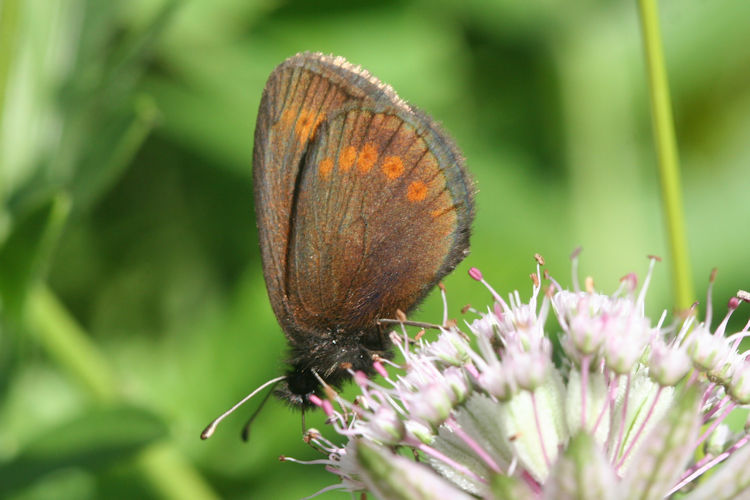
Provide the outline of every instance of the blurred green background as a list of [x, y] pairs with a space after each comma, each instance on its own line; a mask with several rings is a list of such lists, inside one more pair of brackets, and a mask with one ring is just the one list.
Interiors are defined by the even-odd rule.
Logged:
[[[453, 317], [467, 301], [479, 307], [488, 303], [485, 291], [465, 275], [469, 266], [479, 266], [497, 290], [528, 292], [534, 252], [543, 254], [554, 277], [569, 285], [569, 252], [582, 245], [581, 273], [593, 275], [599, 288], [613, 292], [621, 276], [633, 270], [643, 277], [649, 253], [667, 257], [637, 13], [634, 1], [326, 1], [0, 0], [0, 497], [20, 499], [67, 498], [300, 498], [334, 482], [321, 467], [278, 462], [280, 453], [303, 459], [323, 458], [301, 441], [299, 415], [272, 400], [257, 420], [249, 444], [239, 441], [239, 432], [254, 403], [228, 419], [207, 443], [197, 438], [204, 425], [246, 393], [282, 370], [284, 339], [270, 309], [261, 272], [253, 210], [251, 168], [253, 128], [262, 89], [270, 70], [287, 57], [304, 50], [334, 53], [362, 65], [445, 125], [463, 150], [479, 188], [471, 254], [446, 282]], [[750, 285], [750, 29], [750, 2], [743, 0], [671, 0], [661, 2], [662, 27], [683, 171], [686, 216], [697, 297], [702, 301], [711, 267], [720, 267], [715, 296], [720, 317], [728, 297]], [[672, 304], [669, 263], [659, 264], [650, 293], [649, 314], [655, 315]], [[430, 296], [417, 318], [439, 322], [439, 297]], [[744, 305], [732, 323], [737, 329], [749, 315]], [[320, 415], [310, 415], [308, 425], [322, 427]], [[343, 493], [327, 493], [320, 498], [347, 498]]]

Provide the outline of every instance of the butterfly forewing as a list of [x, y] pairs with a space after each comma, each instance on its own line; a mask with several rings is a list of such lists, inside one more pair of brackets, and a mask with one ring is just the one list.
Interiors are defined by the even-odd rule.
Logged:
[[289, 59], [276, 68], [269, 78], [261, 100], [255, 137], [254, 156], [254, 174], [255, 208], [259, 232], [264, 273], [273, 309], [285, 331], [300, 326], [294, 324], [294, 315], [285, 302], [285, 278], [287, 266], [286, 259], [292, 207], [300, 167], [310, 139], [327, 116], [348, 104], [365, 103], [372, 104], [380, 102], [386, 105], [399, 101], [391, 89], [377, 81], [365, 71], [348, 63], [342, 58], [305, 53]]

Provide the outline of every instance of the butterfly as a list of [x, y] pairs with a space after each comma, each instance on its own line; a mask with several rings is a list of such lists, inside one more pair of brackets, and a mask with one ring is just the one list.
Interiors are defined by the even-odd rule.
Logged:
[[463, 157], [450, 137], [430, 117], [401, 99], [392, 88], [343, 58], [316, 53], [302, 53], [285, 60], [271, 73], [263, 92], [256, 125], [253, 165], [254, 198], [264, 275], [271, 305], [290, 345], [289, 370], [277, 393], [296, 407], [310, 405], [308, 397], [320, 389], [321, 381], [337, 388], [355, 369], [371, 374], [374, 357], [388, 357], [390, 340], [376, 320], [395, 317], [397, 311], [410, 311], [468, 254], [470, 227], [474, 214], [473, 183], [465, 168]]
[[[374, 360], [390, 357], [390, 339], [377, 320], [413, 310], [435, 285], [468, 254], [470, 229], [474, 213], [474, 186], [457, 146], [433, 119], [399, 97], [391, 87], [343, 58], [316, 53], [300, 53], [284, 61], [272, 71], [263, 91], [256, 124], [253, 160], [254, 200], [264, 276], [272, 308], [291, 348], [287, 373], [263, 385], [278, 384], [276, 394], [296, 408], [310, 407], [310, 396], [319, 392], [323, 384], [338, 388], [356, 370], [372, 374]], [[253, 395], [250, 395], [204, 430], [204, 438], [211, 434], [218, 421]]]

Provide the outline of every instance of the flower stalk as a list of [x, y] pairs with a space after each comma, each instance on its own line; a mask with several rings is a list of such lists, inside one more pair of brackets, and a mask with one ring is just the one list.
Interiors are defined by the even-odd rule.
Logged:
[[657, 151], [661, 190], [661, 198], [665, 216], [676, 308], [686, 311], [693, 302], [693, 287], [684, 216], [679, 161], [667, 75], [663, 52], [657, 5], [655, 0], [638, 0], [639, 14], [646, 62], [655, 145]]

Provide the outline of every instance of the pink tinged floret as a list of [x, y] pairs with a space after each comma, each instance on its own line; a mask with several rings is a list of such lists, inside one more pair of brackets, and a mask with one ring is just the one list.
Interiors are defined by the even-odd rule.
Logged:
[[460, 368], [451, 366], [447, 368], [442, 375], [445, 383], [450, 389], [452, 393], [452, 404], [455, 405], [461, 403], [465, 400], [471, 389], [462, 370]]
[[[606, 337], [604, 344], [602, 348], [607, 368], [613, 371], [617, 374], [625, 374], [629, 373], [642, 354], [648, 342], [648, 324], [640, 318], [632, 318], [624, 321], [630, 324], [610, 333]], [[621, 318], [619, 322], [624, 322]]]
[[722, 337], [717, 337], [709, 332], [703, 325], [699, 325], [696, 329], [692, 331], [690, 337], [688, 345], [688, 353], [695, 367], [700, 370], [709, 372], [716, 369], [730, 356], [731, 352], [726, 340]]
[[729, 388], [729, 393], [736, 402], [743, 405], [750, 404], [750, 366], [745, 362], [742, 366], [737, 368], [732, 378]]
[[572, 318], [570, 325], [570, 337], [576, 349], [583, 355], [590, 355], [595, 353], [604, 342], [604, 327], [607, 321], [602, 317], [591, 317], [585, 314], [579, 314]]
[[397, 414], [391, 407], [383, 405], [379, 407], [371, 417], [367, 425], [369, 437], [381, 443], [391, 445], [398, 443], [404, 437], [404, 428], [403, 423]]
[[496, 333], [495, 329], [498, 325], [497, 320], [490, 315], [483, 315], [479, 318], [474, 320], [470, 325], [471, 330], [479, 336], [491, 339], [495, 337]]
[[459, 335], [455, 331], [449, 330], [441, 334], [438, 339], [422, 350], [424, 353], [434, 357], [445, 363], [456, 366], [460, 366], [466, 363], [469, 359], [468, 351], [471, 349], [467, 342]]
[[675, 385], [687, 374], [690, 368], [690, 360], [684, 349], [676, 346], [669, 346], [662, 341], [658, 340], [652, 343], [652, 349], [649, 361], [649, 376], [662, 387]]
[[513, 390], [512, 377], [509, 376], [504, 366], [499, 363], [492, 363], [478, 376], [478, 383], [481, 388], [489, 394], [502, 401], [509, 399], [514, 392]]
[[515, 352], [510, 355], [508, 363], [513, 374], [513, 378], [520, 388], [529, 391], [533, 391], [545, 381], [549, 369], [551, 365], [551, 361], [548, 355], [541, 351], [536, 350], [528, 352]]
[[414, 418], [433, 427], [437, 426], [443, 422], [448, 416], [452, 408], [452, 404], [450, 395], [446, 389], [437, 383], [433, 383], [421, 388], [418, 392], [403, 395], [402, 399], [410, 414]]

